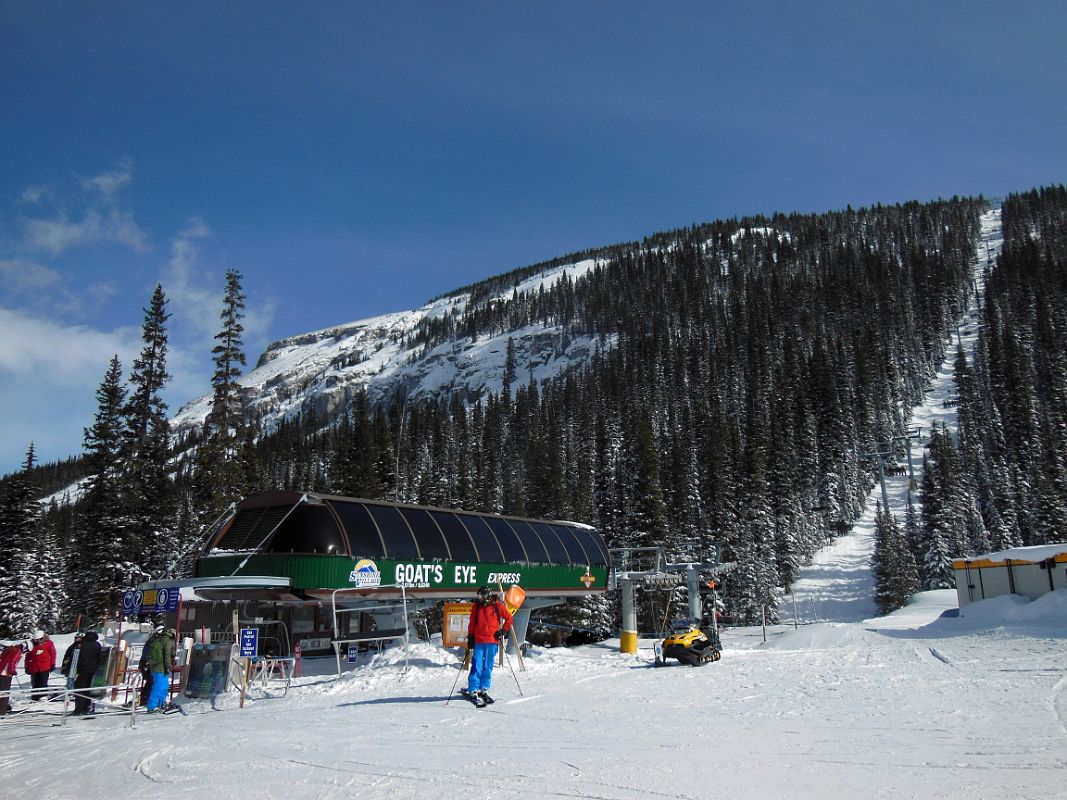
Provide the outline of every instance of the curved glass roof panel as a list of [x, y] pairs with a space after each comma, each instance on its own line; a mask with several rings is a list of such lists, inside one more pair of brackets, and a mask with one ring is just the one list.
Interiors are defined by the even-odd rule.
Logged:
[[267, 552], [282, 553], [302, 553], [348, 555], [348, 545], [343, 532], [330, 512], [324, 505], [302, 505], [295, 508], [286, 516], [263, 549]]
[[311, 554], [404, 561], [431, 560], [500, 564], [517, 563], [574, 566], [606, 567], [611, 562], [605, 543], [595, 530], [574, 522], [549, 521], [336, 496], [278, 490], [243, 499], [229, 519], [220, 526], [204, 545], [204, 556], [243, 552]]
[[426, 510], [415, 508], [399, 508], [400, 512], [407, 522], [414, 536], [423, 560], [435, 559], [450, 560], [450, 549], [445, 537], [434, 520]]
[[455, 513], [435, 510], [429, 510], [429, 514], [437, 524], [446, 538], [453, 560], [464, 561], [476, 562], [480, 560], [478, 552], [470, 535]]
[[219, 540], [213, 543], [213, 547], [220, 550], [241, 551], [257, 549], [292, 509], [292, 505], [272, 505], [238, 510]]
[[396, 507], [367, 504], [367, 509], [378, 526], [386, 545], [386, 557], [398, 560], [419, 560], [420, 554], [414, 537], [404, 518]]
[[548, 564], [567, 563], [566, 561], [558, 562], [552, 555], [552, 551], [549, 549], [542, 533], [535, 530], [530, 522], [523, 520], [509, 519], [508, 521], [521, 538], [532, 561]]
[[494, 517], [486, 517], [485, 520], [496, 535], [506, 560], [510, 562], [529, 562], [530, 560], [519, 537], [505, 519]]
[[378, 529], [364, 505], [358, 503], [330, 502], [331, 506], [340, 519], [347, 533], [351, 548], [351, 555], [358, 557], [377, 558], [385, 557], [384, 543]]
[[579, 558], [574, 558], [554, 529], [549, 525], [542, 523], [531, 523], [531, 527], [540, 535], [553, 562], [563, 564], [586, 564], [586, 559], [581, 551]]
[[586, 564], [591, 567], [596, 566], [608, 566], [609, 562], [607, 550], [598, 536], [587, 529], [576, 526], [568, 526], [553, 524], [552, 529], [560, 533], [561, 537], [570, 534], [584, 551], [587, 559]]
[[504, 555], [495, 535], [488, 525], [483, 517], [471, 514], [457, 514], [456, 516], [460, 519], [470, 534], [480, 556], [480, 561], [487, 562], [498, 562], [505, 561]]
[[508, 519], [507, 521], [520, 538], [531, 562], [549, 564], [566, 562], [557, 562], [550, 554], [546, 547], [542, 536], [536, 532], [526, 520]]
[[578, 529], [574, 526], [554, 524], [550, 526], [559, 536], [563, 545], [567, 550], [571, 557], [572, 563], [585, 565], [590, 563], [590, 557], [582, 543], [575, 533]]

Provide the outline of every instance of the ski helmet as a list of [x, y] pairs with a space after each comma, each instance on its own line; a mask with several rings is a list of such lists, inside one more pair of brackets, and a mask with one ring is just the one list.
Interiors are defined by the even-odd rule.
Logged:
[[491, 601], [494, 598], [495, 594], [493, 587], [487, 584], [482, 586], [477, 590], [477, 594], [480, 601], [487, 603]]

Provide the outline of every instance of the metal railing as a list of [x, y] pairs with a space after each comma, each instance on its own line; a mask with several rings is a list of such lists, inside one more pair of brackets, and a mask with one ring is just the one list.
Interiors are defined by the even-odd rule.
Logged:
[[[130, 718], [130, 727], [135, 727], [138, 709], [136, 699], [130, 702], [114, 702], [115, 693], [124, 691], [128, 695], [132, 688], [125, 683], [84, 688], [51, 687], [42, 689], [22, 688], [0, 692], [0, 698], [6, 698], [9, 703], [16, 698], [30, 702], [26, 705], [12, 706], [6, 714], [0, 716], [0, 724], [15, 724], [33, 719], [28, 715], [41, 713], [49, 717], [60, 717], [60, 725], [65, 725], [69, 717], [75, 716], [72, 706], [72, 700], [82, 698], [89, 701], [91, 710], [100, 707], [113, 710], [116, 715], [127, 713]], [[59, 701], [62, 697], [62, 706], [53, 710], [51, 704]]]
[[[341, 658], [341, 646], [374, 642], [378, 643], [379, 651], [386, 641], [404, 640], [405, 645], [409, 643], [409, 625], [406, 589], [405, 584], [398, 584], [394, 587], [381, 587], [385, 588], [399, 588], [401, 592], [401, 600], [392, 602], [352, 608], [337, 608], [337, 595], [342, 592], [361, 591], [363, 587], [348, 587], [334, 590], [331, 596], [333, 620], [333, 638], [332, 645], [335, 651], [338, 675], [342, 675]], [[373, 632], [351, 636], [347, 638], [339, 638], [338, 614], [389, 609], [395, 611], [398, 607], [402, 608], [404, 625], [402, 634], [391, 630], [378, 635]], [[408, 664], [405, 652], [405, 671]]]

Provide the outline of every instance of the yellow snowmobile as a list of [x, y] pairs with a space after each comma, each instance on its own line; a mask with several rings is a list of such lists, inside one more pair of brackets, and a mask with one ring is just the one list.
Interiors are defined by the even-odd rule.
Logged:
[[656, 657], [656, 666], [664, 666], [668, 658], [676, 658], [680, 663], [696, 666], [720, 659], [721, 653], [718, 638], [713, 631], [716, 641], [712, 641], [706, 633], [688, 622], [673, 624], [671, 634], [663, 640]]

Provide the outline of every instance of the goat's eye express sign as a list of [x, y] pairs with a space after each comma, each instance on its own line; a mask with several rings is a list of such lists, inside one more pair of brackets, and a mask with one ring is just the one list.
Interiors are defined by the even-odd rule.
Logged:
[[370, 559], [360, 559], [349, 574], [349, 583], [358, 588], [374, 588], [380, 586], [403, 586], [409, 588], [468, 589], [487, 584], [492, 585], [534, 584], [565, 588], [592, 588], [598, 580], [588, 568], [532, 565], [523, 567], [479, 564], [466, 564], [447, 562], [405, 562], [384, 560], [380, 564]]

